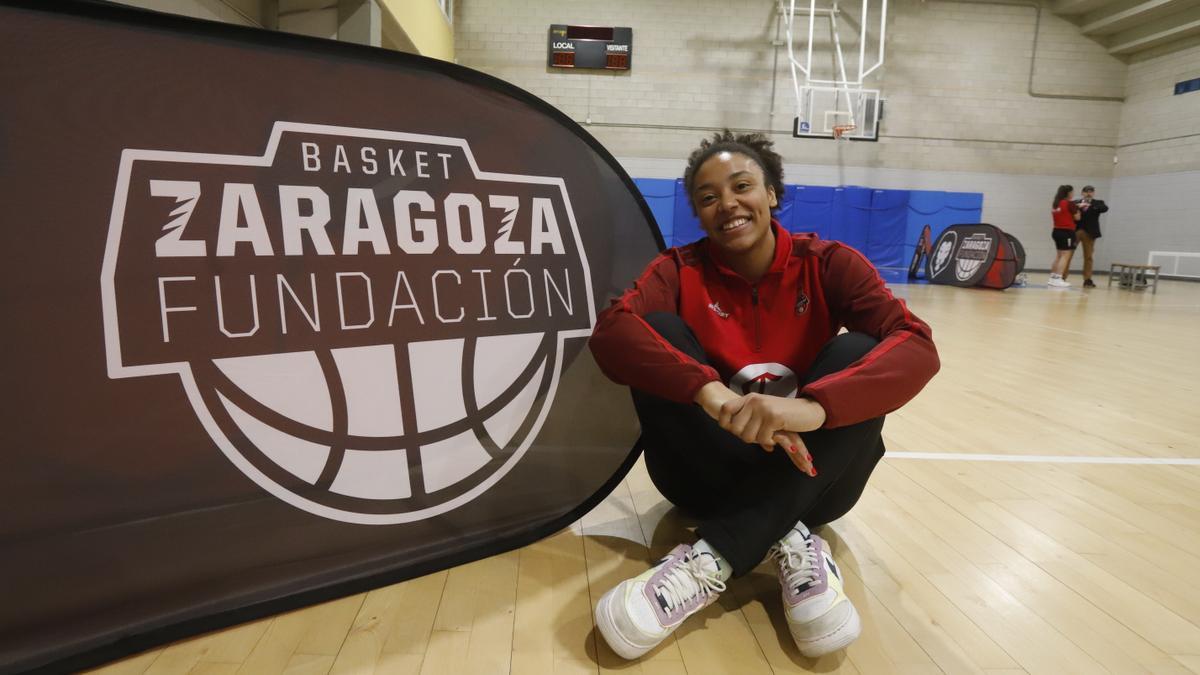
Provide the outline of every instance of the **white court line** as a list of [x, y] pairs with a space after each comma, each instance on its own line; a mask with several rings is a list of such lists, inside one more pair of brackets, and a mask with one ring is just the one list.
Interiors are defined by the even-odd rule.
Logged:
[[1084, 335], [1084, 332], [1073, 330], [1060, 328], [1052, 326], [1008, 318], [1002, 318], [1001, 321], [1003, 321], [1030, 326], [1038, 329], [1051, 330], [1078, 335]]
[[1167, 458], [1116, 456], [1063, 456], [1041, 455], [1017, 455], [921, 452], [894, 452], [888, 451], [883, 458], [901, 459], [942, 460], [994, 462], [1056, 463], [1073, 464], [1123, 464], [1146, 465], [1181, 465], [1200, 466], [1200, 457], [1190, 458]]

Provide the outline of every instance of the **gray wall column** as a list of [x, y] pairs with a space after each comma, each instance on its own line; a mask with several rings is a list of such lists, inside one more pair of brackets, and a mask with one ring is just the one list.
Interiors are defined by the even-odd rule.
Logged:
[[338, 29], [337, 36], [340, 41], [352, 42], [377, 47], [382, 46], [382, 20], [380, 8], [376, 0], [338, 0]]

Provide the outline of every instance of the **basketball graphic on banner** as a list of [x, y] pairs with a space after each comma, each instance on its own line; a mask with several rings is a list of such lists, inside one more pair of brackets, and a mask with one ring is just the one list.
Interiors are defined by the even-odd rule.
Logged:
[[5, 208], [13, 224], [6, 271], [15, 281], [6, 297], [11, 348], [1, 352], [11, 391], [5, 468], [9, 546], [4, 551], [7, 611], [0, 611], [0, 672], [76, 672], [156, 644], [437, 572], [528, 545], [576, 522], [619, 485], [636, 460], [639, 429], [628, 391], [606, 379], [586, 346], [597, 314], [662, 250], [662, 236], [633, 180], [600, 141], [556, 107], [504, 80], [444, 60], [280, 31], [237, 26], [92, 0], [0, 0], [0, 51], [19, 68], [1, 68], [0, 119], [17, 132], [4, 136]]
[[956, 277], [961, 281], [969, 281], [977, 274], [981, 267], [990, 257], [994, 258], [993, 246], [994, 240], [985, 233], [974, 233], [964, 239], [961, 243], [955, 256], [956, 264]]
[[[428, 518], [472, 501], [509, 471], [531, 444], [553, 399], [561, 368], [563, 340], [588, 336], [595, 320], [590, 275], [564, 183], [555, 177], [490, 174], [480, 169], [466, 140], [396, 132], [279, 122], [260, 157], [236, 157], [137, 149], [125, 150], [114, 201], [103, 283], [110, 372], [114, 378], [177, 373], [204, 427], [236, 467], [273, 495], [318, 516], [362, 524], [392, 524]], [[400, 180], [379, 179], [377, 157], [385, 157]], [[294, 270], [298, 259], [311, 265], [307, 274]]]
[[[928, 262], [927, 276], [931, 282], [966, 287], [978, 286], [1003, 290], [1013, 284], [1024, 252], [1015, 238], [989, 223], [952, 225], [940, 234], [934, 246], [936, 255]], [[947, 273], [952, 268], [955, 274]]]
[[[329, 352], [336, 367], [326, 373], [316, 352], [244, 357], [215, 361], [220, 383], [210, 385], [221, 403], [221, 413], [225, 413], [249, 442], [247, 448], [297, 478], [337, 496], [383, 504], [424, 494], [434, 497], [441, 491], [473, 487], [480, 481], [472, 478], [497, 458], [512, 456], [547, 402], [548, 376], [555, 368], [555, 354], [541, 333], [477, 339], [469, 351], [465, 339], [407, 344], [409, 367], [397, 368], [396, 345], [380, 345], [339, 349]], [[411, 379], [416, 413], [416, 429], [404, 429], [399, 381]], [[343, 434], [334, 434], [334, 393], [340, 388], [348, 426]], [[321, 494], [310, 491], [309, 499], [326, 502]]]

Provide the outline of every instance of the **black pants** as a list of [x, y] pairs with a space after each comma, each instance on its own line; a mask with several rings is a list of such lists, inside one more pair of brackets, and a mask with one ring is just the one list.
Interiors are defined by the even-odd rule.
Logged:
[[[634, 389], [633, 399], [642, 427], [642, 445], [649, 474], [656, 487], [671, 502], [700, 521], [698, 533], [731, 563], [734, 577], [744, 575], [761, 562], [770, 547], [800, 520], [811, 527], [830, 522], [845, 514], [857, 502], [872, 471], [885, 451], [881, 436], [883, 416], [845, 427], [801, 433], [819, 475], [815, 479], [795, 468], [781, 447], [769, 454], [756, 444], [747, 444], [724, 430], [697, 405], [674, 403]], [[861, 358], [878, 343], [873, 337], [858, 333], [844, 333], [827, 342], [808, 373], [800, 376], [800, 386], [845, 368]], [[664, 339], [696, 360], [707, 363], [707, 358], [691, 329], [676, 314], [654, 313], [644, 318]]]

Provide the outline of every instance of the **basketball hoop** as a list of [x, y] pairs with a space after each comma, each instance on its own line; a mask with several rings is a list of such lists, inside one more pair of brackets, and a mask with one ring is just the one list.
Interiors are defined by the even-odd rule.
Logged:
[[847, 124], [843, 125], [836, 125], [832, 127], [833, 135], [834, 139], [840, 139], [843, 135], [856, 129], [856, 125], [852, 124]]
[[[883, 100], [878, 89], [868, 89], [867, 78], [883, 66], [886, 41], [887, 11], [888, 0], [862, 0], [861, 10], [839, 0], [777, 0], [777, 32], [785, 28], [787, 50], [796, 102], [796, 113], [793, 118], [793, 136], [797, 138], [840, 138], [850, 140], [878, 140]], [[866, 53], [877, 45], [879, 54], [872, 58]], [[817, 31], [823, 32], [828, 27], [829, 38], [818, 38]], [[877, 28], [871, 29], [875, 16], [879, 16]]]

